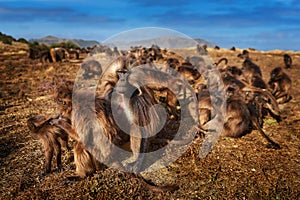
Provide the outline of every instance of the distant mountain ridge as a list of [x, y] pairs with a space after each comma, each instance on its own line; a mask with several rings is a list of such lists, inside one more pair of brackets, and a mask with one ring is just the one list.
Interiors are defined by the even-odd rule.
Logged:
[[196, 46], [197, 43], [201, 45], [205, 44], [209, 47], [213, 47], [216, 46], [212, 43], [202, 39], [191, 39], [183, 37], [171, 36], [164, 36], [160, 37], [157, 37], [152, 39], [148, 39], [136, 41], [115, 41], [106, 43], [104, 44], [110, 47], [114, 47], [116, 46], [121, 49], [128, 49], [132, 46], [142, 46], [149, 47], [154, 44], [155, 44], [163, 48], [185, 48], [192, 47]]
[[46, 36], [46, 37], [35, 39], [30, 39], [29, 42], [38, 42], [40, 44], [44, 44], [49, 46], [55, 44], [63, 42], [71, 42], [78, 45], [78, 46], [82, 48], [85, 47], [91, 47], [95, 45], [99, 45], [100, 43], [98, 41], [94, 40], [90, 40], [76, 39], [60, 38], [53, 36]]
[[[191, 39], [182, 37], [172, 36], [161, 36], [163, 37], [158, 37], [150, 39], [141, 40], [135, 41], [117, 41], [106, 43], [103, 44], [110, 46], [108, 47], [113, 47], [117, 46], [120, 49], [128, 49], [132, 46], [142, 46], [149, 47], [153, 45], [154, 44], [156, 44], [163, 48], [186, 48], [196, 46], [194, 45], [198, 43], [201, 45], [205, 44], [209, 47], [213, 47], [216, 46], [212, 43], [202, 39], [196, 38], [198, 39]], [[59, 43], [64, 42], [71, 42], [76, 44], [82, 48], [85, 47], [90, 47], [101, 44], [99, 42], [95, 40], [72, 39], [64, 38], [60, 38], [53, 36], [46, 36], [46, 37], [35, 39], [31, 39], [28, 41], [33, 42], [37, 42], [40, 44], [45, 44], [49, 46]]]

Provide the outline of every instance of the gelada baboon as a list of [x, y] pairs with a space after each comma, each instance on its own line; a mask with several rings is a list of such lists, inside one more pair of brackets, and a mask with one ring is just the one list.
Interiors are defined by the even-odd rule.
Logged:
[[45, 175], [51, 172], [51, 163], [53, 156], [54, 153], [56, 157], [58, 171], [61, 171], [62, 167], [61, 158], [61, 147], [68, 149], [68, 134], [62, 129], [60, 127], [51, 125], [50, 123], [53, 118], [48, 119], [44, 116], [40, 115], [36, 115], [31, 117], [27, 120], [27, 125], [30, 131], [33, 136], [37, 136], [42, 142], [44, 148], [45, 154], [45, 172], [42, 174]]
[[290, 68], [291, 68], [292, 63], [292, 59], [290, 55], [286, 54], [284, 54], [283, 57], [285, 65], [287, 69]]
[[60, 62], [67, 57], [69, 57], [68, 55], [68, 51], [66, 49], [59, 47], [55, 47], [57, 48], [51, 48], [50, 50], [50, 54], [53, 62]]
[[57, 89], [55, 98], [58, 106], [58, 109], [60, 113], [60, 117], [56, 119], [51, 119], [51, 124], [54, 124], [59, 127], [66, 131], [71, 138], [75, 140], [74, 149], [74, 160], [76, 168], [76, 172], [79, 177], [83, 178], [94, 173], [94, 172], [99, 170], [103, 167], [101, 165], [90, 152], [86, 149], [84, 145], [80, 140], [79, 136], [74, 128], [71, 123], [72, 99], [72, 92], [73, 86], [71, 82], [65, 82], [67, 83], [61, 86]]
[[281, 147], [277, 143], [270, 139], [264, 132], [261, 127], [260, 122], [261, 115], [259, 107], [260, 107], [258, 99], [254, 98], [248, 103], [245, 102], [244, 99], [240, 93], [239, 87], [235, 85], [230, 85], [226, 88], [227, 104], [227, 109], [225, 122], [223, 131], [221, 135], [231, 137], [240, 137], [246, 134], [251, 132], [253, 128], [257, 129], [262, 136], [269, 142], [268, 147], [278, 149]]
[[242, 54], [238, 54], [238, 57], [244, 59], [249, 58], [249, 51], [245, 50], [244, 51], [243, 49]]
[[[121, 145], [129, 140], [128, 136], [127, 134], [123, 134], [116, 124], [113, 118], [111, 108], [110, 102], [102, 98], [96, 97], [95, 102], [90, 93], [83, 91], [79, 91], [75, 94], [77, 98], [72, 101], [72, 91], [69, 86], [61, 85], [57, 91], [56, 101], [57, 101], [59, 111], [61, 114], [61, 119], [52, 121], [56, 124], [66, 130], [71, 137], [78, 141], [80, 141], [77, 131], [79, 129], [84, 136], [90, 134], [89, 124], [83, 119], [84, 115], [92, 114], [93, 109], [93, 105], [95, 105], [97, 115], [95, 119], [99, 125], [101, 129], [98, 134], [103, 134], [112, 144]], [[108, 160], [117, 155], [114, 155], [113, 146], [108, 144], [104, 145], [102, 150], [101, 148], [101, 153], [99, 155], [100, 159], [104, 160]], [[66, 123], [65, 119], [69, 119], [71, 122], [71, 124]], [[120, 163], [113, 163], [118, 168]], [[76, 113], [79, 115], [77, 116], [72, 115], [72, 112]], [[80, 106], [82, 102], [84, 102], [84, 106]], [[131, 141], [131, 145], [133, 145], [135, 141]], [[73, 126], [76, 124], [76, 127]]]
[[250, 58], [246, 58], [244, 62], [243, 63], [242, 70], [243, 74], [242, 74], [245, 79], [248, 83], [250, 83], [253, 77], [256, 76], [262, 77], [262, 73], [260, 67], [254, 63], [252, 62]]
[[[120, 161], [115, 159], [119, 157], [119, 153], [115, 152], [116, 148], [112, 145], [116, 145], [122, 148], [123, 144], [129, 140], [128, 135], [121, 132], [113, 119], [110, 102], [104, 99], [98, 98], [94, 99], [90, 97], [88, 93], [78, 91], [77, 97], [72, 102], [72, 90], [67, 86], [61, 86], [58, 90], [57, 101], [62, 119], [54, 120], [53, 123], [57, 124], [66, 130], [70, 135], [76, 139], [78, 143], [75, 146], [74, 154], [77, 171], [77, 174], [83, 177], [97, 169], [98, 161], [94, 158], [110, 163], [112, 167], [119, 169], [124, 169]], [[122, 109], [130, 108], [132, 110], [126, 111], [127, 118], [132, 117], [133, 121], [139, 125], [144, 125], [152, 116], [142, 116], [143, 112], [148, 112], [149, 105], [147, 105], [147, 100], [144, 95], [137, 96], [137, 92], [130, 101], [122, 100], [123, 96], [122, 95], [128, 88], [121, 84], [118, 89], [120, 102], [113, 102], [114, 105], [118, 105]], [[176, 190], [178, 186], [157, 186], [147, 182], [144, 178], [134, 174], [130, 174], [135, 178], [138, 178], [143, 186], [153, 191], [169, 191]], [[130, 137], [130, 145], [131, 149], [134, 154], [146, 151], [147, 147], [146, 141], [145, 141], [139, 137]], [[77, 133], [78, 129], [83, 134], [82, 138], [90, 138], [92, 141], [87, 141], [89, 145], [93, 146], [93, 138], [97, 138], [98, 147], [98, 151], [94, 151], [96, 157], [92, 156], [80, 140]], [[101, 130], [100, 130], [94, 135], [90, 135], [92, 128], [91, 123], [98, 123]], [[88, 115], [96, 113], [95, 121], [88, 120], [83, 114]], [[71, 127], [63, 118], [71, 119]], [[137, 125], [131, 131], [139, 132]], [[140, 158], [136, 160], [143, 162]], [[93, 109], [93, 105], [95, 105], [95, 110]], [[133, 101], [137, 103], [129, 103]]]
[[87, 150], [82, 142], [81, 143], [79, 137], [77, 134], [74, 130], [71, 125], [66, 118], [55, 118], [57, 119], [52, 119], [50, 123], [56, 125], [60, 127], [65, 131], [66, 131], [71, 138], [75, 140], [74, 147], [74, 161], [76, 168], [76, 173], [80, 178], [84, 178], [87, 176], [91, 175], [95, 172], [100, 170], [104, 167], [101, 163], [97, 161], [93, 155]]
[[271, 93], [273, 94], [276, 99], [278, 103], [285, 103], [291, 100], [292, 98], [290, 92], [292, 83], [290, 78], [289, 77], [283, 70], [281, 67], [277, 67], [272, 70], [270, 75], [270, 79], [268, 83], [271, 89]]
[[251, 130], [251, 118], [250, 113], [246, 104], [241, 94], [240, 95], [240, 90], [238, 86], [232, 84], [227, 87], [226, 90], [227, 104], [227, 108], [226, 117], [223, 130], [221, 134], [222, 136], [233, 137], [240, 137], [250, 132]]

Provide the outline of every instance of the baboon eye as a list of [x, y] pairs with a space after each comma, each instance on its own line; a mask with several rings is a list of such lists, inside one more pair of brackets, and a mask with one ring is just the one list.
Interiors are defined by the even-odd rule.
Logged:
[[117, 74], [119, 79], [123, 79], [127, 77], [126, 76], [127, 70], [125, 69], [121, 69], [117, 71]]
[[66, 101], [61, 100], [63, 99], [58, 98], [57, 101], [60, 105], [61, 104], [66, 105]]

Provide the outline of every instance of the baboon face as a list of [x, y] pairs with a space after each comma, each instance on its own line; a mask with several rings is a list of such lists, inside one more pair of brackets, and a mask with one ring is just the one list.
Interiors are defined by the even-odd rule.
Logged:
[[288, 102], [292, 98], [290, 94], [290, 91], [292, 83], [290, 78], [289, 77], [283, 70], [281, 67], [276, 67], [278, 68], [273, 69], [270, 76], [270, 80], [268, 83], [272, 90], [272, 93], [276, 99], [278, 103], [283, 103]]
[[240, 96], [240, 91], [239, 87], [235, 84], [234, 83], [229, 85], [228, 85], [226, 89], [226, 98], [228, 99], [232, 97], [239, 96]]
[[72, 101], [72, 90], [65, 85], [64, 86], [60, 86], [57, 90], [57, 94], [55, 99], [57, 103], [58, 109], [61, 115], [61, 116], [66, 118], [71, 119]]
[[276, 67], [278, 68], [273, 69], [271, 73], [271, 80], [275, 80], [277, 78], [282, 74], [282, 68], [280, 67]]
[[260, 67], [256, 65], [256, 64], [251, 61], [251, 59], [247, 58], [246, 59], [243, 63], [242, 70], [244, 77], [248, 80], [246, 81], [250, 82], [250, 79], [255, 75], [262, 77], [262, 73]]

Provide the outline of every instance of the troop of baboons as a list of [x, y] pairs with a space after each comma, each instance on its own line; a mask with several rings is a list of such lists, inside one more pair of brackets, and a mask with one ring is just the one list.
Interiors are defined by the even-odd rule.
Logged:
[[38, 50], [40, 49], [29, 48], [29, 58], [34, 59], [39, 59], [41, 63], [45, 63], [50, 62], [48, 63], [57, 62], [61, 62], [66, 59], [76, 59], [76, 60], [80, 59], [80, 55], [82, 54], [86, 55], [84, 56], [85, 58], [87, 54], [92, 53], [92, 54], [99, 53], [105, 53], [106, 55], [113, 56], [118, 56], [122, 53], [116, 48], [118, 47], [111, 48], [107, 46], [103, 45], [100, 45], [91, 47], [84, 48], [80, 48], [76, 49], [59, 47], [55, 47], [48, 49]]
[[[77, 175], [82, 178], [90, 175], [101, 169], [103, 163], [110, 163], [112, 167], [122, 170], [128, 167], [134, 172], [145, 171], [150, 163], [145, 164], [144, 153], [149, 151], [150, 140], [145, 135], [153, 134], [159, 125], [160, 120], [158, 111], [151, 109], [156, 103], [165, 106], [170, 120], [180, 120], [180, 106], [179, 101], [182, 95], [186, 95], [187, 88], [191, 88], [196, 95], [199, 116], [196, 120], [200, 131], [210, 135], [209, 123], [215, 118], [220, 116], [220, 111], [218, 107], [222, 102], [226, 102], [226, 115], [221, 136], [226, 137], [241, 137], [249, 133], [253, 130], [257, 130], [267, 141], [270, 148], [279, 149], [280, 145], [271, 139], [262, 128], [264, 118], [269, 115], [279, 122], [282, 121], [278, 104], [286, 103], [291, 100], [291, 80], [282, 67], [278, 67], [272, 70], [268, 85], [264, 81], [261, 69], [251, 58], [249, 51], [245, 50], [236, 56], [245, 60], [241, 66], [228, 66], [228, 58], [222, 58], [213, 65], [219, 70], [224, 84], [225, 99], [220, 98], [217, 91], [221, 88], [218, 81], [212, 82], [212, 78], [205, 77], [200, 73], [212, 70], [213, 66], [201, 66], [203, 59], [199, 57], [192, 57], [184, 58], [177, 54], [166, 49], [161, 49], [158, 45], [153, 45], [149, 48], [143, 47], [133, 47], [127, 51], [118, 51], [117, 47], [112, 50], [107, 48], [96, 48], [93, 54], [104, 52], [111, 56], [118, 57], [103, 70], [101, 63], [94, 60], [82, 63], [83, 80], [92, 78], [100, 80], [95, 98], [91, 98], [94, 93], [85, 90], [71, 82], [66, 82], [58, 87], [55, 94], [55, 99], [60, 115], [49, 119], [42, 116], [34, 116], [28, 120], [28, 126], [31, 132], [39, 136], [43, 142], [46, 158], [45, 173], [49, 173], [51, 169], [51, 160], [55, 151], [57, 162], [57, 168], [61, 170], [61, 147], [66, 145], [69, 137], [75, 141], [74, 147], [74, 159]], [[120, 148], [127, 150], [128, 144], [134, 161], [125, 166], [118, 160], [112, 160], [118, 155], [112, 145], [116, 145]], [[162, 84], [169, 82], [161, 77], [173, 70], [181, 76], [172, 83], [173, 91]], [[125, 134], [123, 129], [119, 127], [113, 115], [113, 106], [119, 109], [118, 111], [129, 131], [130, 135]], [[155, 186], [147, 183], [142, 178], [140, 182], [150, 189], [158, 191], [167, 190], [173, 190], [177, 186]], [[52, 49], [49, 53], [52, 60], [57, 62], [61, 59], [60, 55], [65, 49]], [[147, 70], [147, 76], [140, 77], [140, 74], [130, 71], [136, 67], [145, 65]], [[93, 141], [86, 141], [82, 138], [93, 138], [94, 134], [101, 138], [107, 138], [102, 140], [97, 140], [98, 146], [92, 149]], [[286, 68], [290, 68], [292, 63], [290, 56], [284, 55], [284, 63]], [[147, 80], [149, 85], [138, 84], [140, 78]], [[84, 117], [92, 115], [97, 113], [91, 122]], [[159, 70], [161, 74], [152, 75], [152, 70]], [[197, 45], [196, 50], [199, 54], [201, 48], [206, 49]], [[93, 123], [98, 123], [100, 128], [96, 129]], [[178, 91], [179, 95], [174, 94], [174, 90]], [[92, 103], [85, 99], [93, 99]], [[187, 82], [188, 86], [184, 85], [183, 81]], [[95, 134], [93, 130], [97, 130]]]

